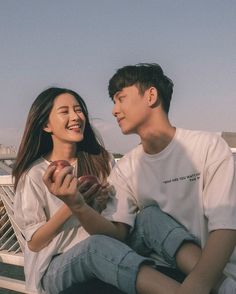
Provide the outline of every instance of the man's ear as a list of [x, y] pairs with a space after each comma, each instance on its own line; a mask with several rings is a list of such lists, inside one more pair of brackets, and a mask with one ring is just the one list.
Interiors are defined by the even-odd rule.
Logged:
[[150, 107], [155, 107], [160, 105], [160, 101], [158, 93], [158, 91], [155, 87], [151, 87], [147, 90], [148, 92], [148, 103]]

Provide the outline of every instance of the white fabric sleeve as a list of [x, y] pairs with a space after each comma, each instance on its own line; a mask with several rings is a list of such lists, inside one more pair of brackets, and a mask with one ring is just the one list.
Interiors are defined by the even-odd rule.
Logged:
[[21, 229], [26, 241], [30, 241], [34, 232], [46, 222], [46, 216], [44, 210], [45, 204], [43, 198], [44, 191], [42, 190], [40, 186], [35, 183], [29, 175], [25, 175], [23, 179], [19, 183], [15, 194], [14, 203], [14, 216], [18, 224]]
[[212, 145], [209, 149], [208, 153], [208, 157], [211, 159], [207, 161], [206, 167], [206, 171], [204, 175], [204, 185], [203, 198], [204, 208], [205, 214], [208, 219], [208, 228], [210, 232], [217, 229], [236, 229], [236, 184], [235, 165], [232, 153], [229, 148], [227, 144], [222, 140], [224, 139], [219, 139], [217, 143]]
[[136, 201], [132, 194], [126, 181], [118, 167], [118, 165], [116, 165], [111, 172], [110, 177], [109, 175], [108, 181], [114, 188], [114, 196], [110, 197], [105, 210], [103, 210], [102, 215], [106, 218], [112, 221], [124, 223], [129, 225], [133, 227], [135, 219], [137, 207]]

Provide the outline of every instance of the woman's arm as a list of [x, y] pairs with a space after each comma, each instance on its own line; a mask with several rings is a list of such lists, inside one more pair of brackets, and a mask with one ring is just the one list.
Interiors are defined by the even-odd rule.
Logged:
[[114, 223], [110, 221], [105, 218], [91, 207], [86, 204], [84, 199], [82, 195], [77, 188], [78, 184], [78, 179], [69, 173], [69, 168], [65, 167], [57, 176], [57, 177], [54, 183], [51, 178], [54, 168], [49, 167], [46, 172], [43, 178], [45, 184], [49, 190], [49, 191], [67, 204], [73, 213], [79, 220], [81, 224], [84, 228], [89, 234], [101, 234], [116, 238], [122, 241], [126, 239], [129, 230], [129, 226], [125, 224], [121, 223]]
[[28, 246], [31, 251], [37, 252], [39, 251], [48, 245], [55, 236], [59, 233], [62, 226], [68, 218], [73, 214], [67, 205], [63, 204], [53, 216], [42, 226], [34, 233], [30, 241], [28, 241]]

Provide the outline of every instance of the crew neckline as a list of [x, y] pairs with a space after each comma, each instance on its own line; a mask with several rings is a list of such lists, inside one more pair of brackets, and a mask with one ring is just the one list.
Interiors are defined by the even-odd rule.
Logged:
[[[44, 161], [48, 163], [48, 165], [52, 163], [53, 161], [48, 160], [43, 156], [41, 156], [41, 157]], [[77, 163], [77, 159], [72, 163], [69, 164], [74, 167], [75, 167]]]
[[145, 152], [142, 145], [141, 144], [141, 149], [144, 155], [147, 159], [159, 159], [163, 157], [168, 155], [171, 150], [172, 150], [176, 143], [177, 139], [179, 136], [180, 129], [178, 128], [177, 127], [174, 135], [170, 142], [163, 150], [159, 152], [154, 154], [150, 154]]

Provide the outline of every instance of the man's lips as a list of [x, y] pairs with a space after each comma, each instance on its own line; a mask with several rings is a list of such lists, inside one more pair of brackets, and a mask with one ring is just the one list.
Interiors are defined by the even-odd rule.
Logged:
[[118, 118], [117, 121], [118, 124], [120, 124], [120, 122], [125, 118]]

